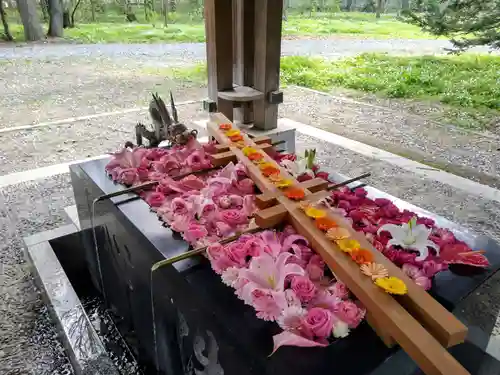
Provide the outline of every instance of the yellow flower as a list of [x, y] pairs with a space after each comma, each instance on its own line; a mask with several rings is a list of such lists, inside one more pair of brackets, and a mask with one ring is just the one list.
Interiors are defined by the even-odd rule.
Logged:
[[306, 215], [314, 219], [322, 218], [326, 216], [326, 212], [324, 210], [318, 209], [314, 207], [310, 206], [305, 211]]
[[383, 289], [388, 293], [392, 294], [403, 295], [407, 293], [407, 287], [403, 281], [395, 277], [385, 277], [381, 278], [378, 278], [374, 281], [377, 286]]
[[372, 280], [375, 280], [379, 278], [383, 278], [388, 277], [388, 270], [381, 264], [373, 263], [369, 263], [371, 264], [364, 264], [360, 266], [360, 269], [363, 274], [367, 276], [372, 278]]
[[242, 151], [245, 156], [248, 156], [250, 154], [259, 152], [258, 151], [258, 150], [252, 147], [248, 146], [247, 146], [243, 148]]
[[352, 252], [356, 250], [360, 249], [361, 246], [359, 242], [353, 239], [343, 239], [335, 241], [337, 244], [342, 251], [350, 254]]
[[240, 141], [232, 143], [238, 148], [241, 149], [245, 147], [246, 146], [244, 142], [245, 141]]
[[293, 181], [289, 179], [282, 179], [281, 181], [277, 182], [274, 183], [276, 187], [280, 188], [285, 188], [289, 187], [293, 185]]
[[326, 237], [332, 241], [336, 241], [346, 239], [350, 237], [350, 234], [348, 230], [344, 228], [339, 227], [335, 227], [329, 229], [326, 234]]
[[240, 131], [236, 129], [232, 129], [227, 131], [226, 130], [225, 134], [228, 138], [229, 137], [235, 136], [240, 134]]

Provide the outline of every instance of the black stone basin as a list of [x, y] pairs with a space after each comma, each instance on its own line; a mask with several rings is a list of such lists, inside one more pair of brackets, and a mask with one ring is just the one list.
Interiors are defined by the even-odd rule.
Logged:
[[[201, 257], [184, 261], [160, 269], [151, 274], [151, 266], [156, 262], [185, 252], [189, 247], [181, 238], [165, 227], [149, 209], [148, 205], [133, 193], [97, 203], [95, 207], [95, 233], [98, 246], [103, 282], [101, 287], [96, 251], [93, 245], [91, 215], [93, 200], [101, 195], [123, 190], [122, 186], [114, 183], [105, 175], [104, 167], [108, 161], [104, 159], [71, 166], [71, 175], [80, 222], [85, 261], [94, 287], [100, 291], [113, 315], [121, 317], [121, 327], [126, 327], [126, 332], [133, 332], [133, 340], [129, 340], [142, 364], [157, 374], [191, 374], [195, 368], [198, 374], [272, 374], [303, 375], [323, 372], [354, 375], [371, 374], [413, 374], [417, 369], [408, 357], [394, 361], [394, 366], [390, 359], [400, 358], [401, 349], [387, 349], [367, 324], [363, 324], [347, 338], [340, 340], [326, 348], [282, 348], [269, 358], [272, 347], [272, 335], [279, 332], [277, 325], [257, 319], [253, 310], [243, 304], [209, 267], [208, 262]], [[398, 205], [434, 219], [438, 225], [449, 228], [474, 249], [484, 249], [492, 267], [483, 271], [464, 275], [449, 271], [441, 273], [435, 278], [431, 292], [446, 308], [451, 309], [500, 268], [500, 246], [489, 238], [476, 235], [455, 224], [374, 189], [368, 187], [369, 195], [389, 198]], [[478, 361], [466, 361], [460, 356], [473, 351], [462, 349], [468, 343], [455, 347], [452, 353], [473, 373], [478, 373], [472, 367]], [[345, 177], [334, 175], [334, 180], [343, 181]]]

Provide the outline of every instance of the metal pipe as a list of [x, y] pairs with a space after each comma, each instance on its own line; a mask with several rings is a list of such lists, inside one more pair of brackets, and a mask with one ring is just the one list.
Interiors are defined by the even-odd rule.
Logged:
[[327, 190], [334, 190], [341, 187], [345, 186], [351, 183], [362, 179], [371, 176], [371, 173], [366, 173], [364, 174], [359, 176], [351, 179], [346, 180], [340, 183], [329, 186], [328, 186]]
[[[154, 271], [161, 267], [175, 263], [195, 256], [201, 254], [207, 250], [208, 246], [204, 246], [206, 247], [197, 248], [161, 261], [155, 263], [150, 270]], [[253, 227], [255, 228], [250, 228], [242, 232], [226, 238], [218, 242], [222, 245], [236, 240], [241, 236], [245, 234], [251, 234], [262, 229], [259, 227]]]
[[[97, 201], [101, 201], [107, 199], [108, 199], [126, 194], [149, 188], [157, 185], [160, 181], [151, 181], [146, 183], [130, 187], [123, 190], [103, 195], [97, 198]], [[220, 169], [220, 167], [213, 167], [207, 169], [185, 173], [181, 175], [173, 176], [172, 179], [174, 180], [178, 180], [188, 176], [192, 174], [196, 175], [199, 174], [203, 174], [215, 170]]]

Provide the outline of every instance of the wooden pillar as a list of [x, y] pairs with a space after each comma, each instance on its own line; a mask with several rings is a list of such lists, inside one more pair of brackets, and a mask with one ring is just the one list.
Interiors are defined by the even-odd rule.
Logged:
[[253, 108], [254, 124], [256, 128], [265, 129], [272, 129], [277, 127], [278, 104], [271, 104], [270, 99], [271, 93], [279, 90], [279, 81], [281, 46], [282, 12], [283, 8], [283, 0], [255, 0], [255, 34], [254, 77], [254, 88], [259, 91], [264, 93], [263, 99], [253, 102]]
[[231, 90], [233, 86], [233, 55], [232, 20], [233, 16], [232, 7], [232, 0], [205, 0], [205, 17], [207, 60], [208, 88], [209, 98], [217, 104], [218, 111], [221, 112], [230, 119], [233, 120], [233, 102], [218, 98], [218, 91]]
[[[255, 44], [254, 39], [255, 17], [255, 5], [253, 0], [233, 0], [233, 82], [240, 86], [254, 87], [254, 50]], [[252, 123], [253, 119], [252, 113], [253, 107], [253, 102], [249, 101], [243, 103], [234, 109], [235, 120], [245, 124]]]

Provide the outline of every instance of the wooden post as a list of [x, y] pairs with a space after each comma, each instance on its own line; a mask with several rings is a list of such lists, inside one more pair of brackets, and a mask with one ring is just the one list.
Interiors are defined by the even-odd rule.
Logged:
[[[255, 10], [255, 6], [253, 1], [233, 0], [233, 71], [233, 80], [236, 85], [250, 87], [254, 87], [254, 49], [255, 45], [254, 40]], [[250, 100], [249, 102], [244, 102], [238, 107], [234, 108], [234, 120], [246, 124], [252, 123], [253, 119], [252, 113], [253, 109], [253, 104]]]
[[232, 9], [232, 0], [205, 0], [205, 17], [207, 60], [208, 84], [209, 98], [217, 103], [218, 111], [222, 112], [229, 119], [233, 120], [233, 102], [218, 98], [218, 92], [232, 89], [233, 85], [233, 65], [232, 61], [233, 57]]
[[254, 102], [254, 107], [253, 111], [254, 119], [254, 127], [261, 129], [273, 129], [277, 127], [278, 105], [269, 103], [269, 93], [279, 90], [279, 80], [281, 49], [281, 36], [282, 20], [283, 0], [255, 0], [255, 47], [254, 70], [254, 88], [264, 94], [263, 99]]

